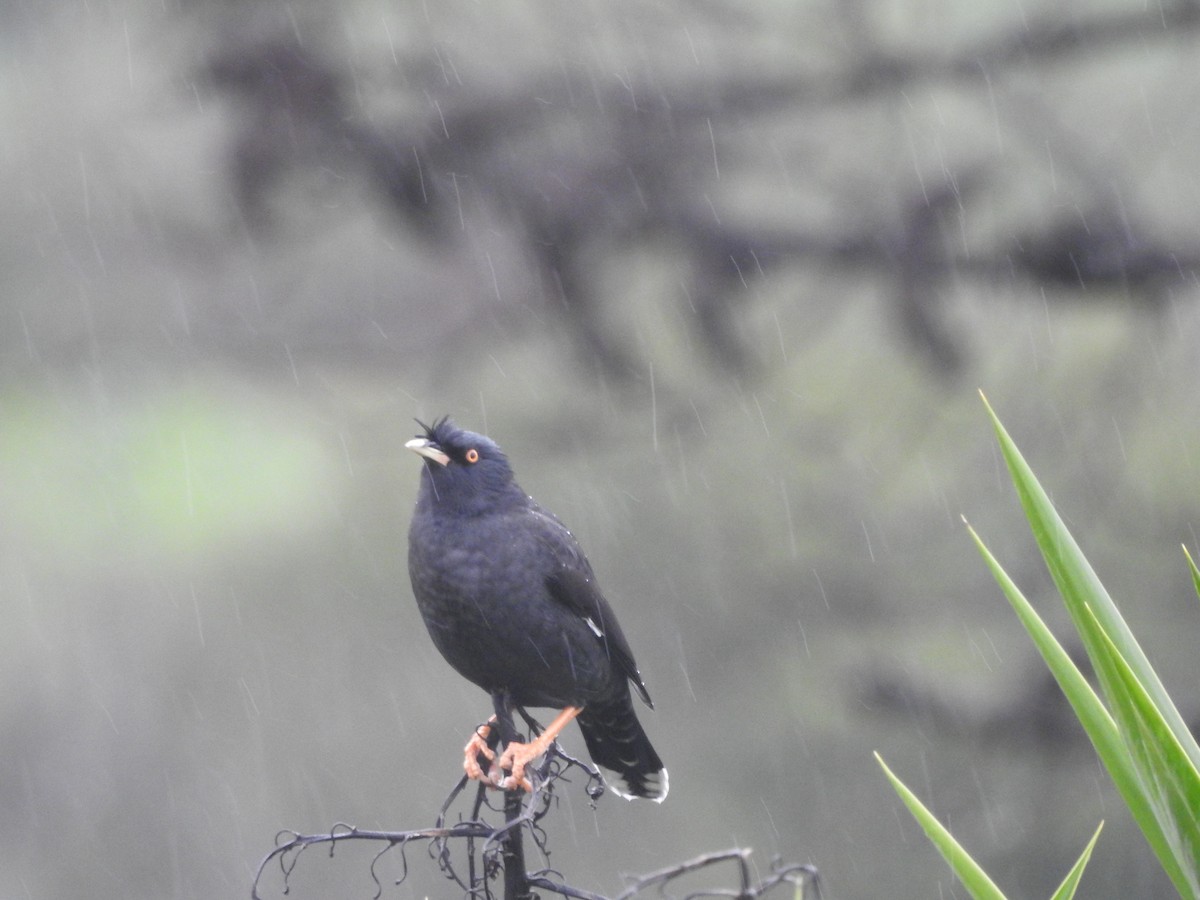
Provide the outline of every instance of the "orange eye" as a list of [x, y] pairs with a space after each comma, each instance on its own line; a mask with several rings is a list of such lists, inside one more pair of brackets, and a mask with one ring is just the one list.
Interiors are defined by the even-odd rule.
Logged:
[[479, 458], [479, 453], [475, 448], [471, 448], [466, 451], [465, 458], [468, 463], [473, 464], [477, 462]]

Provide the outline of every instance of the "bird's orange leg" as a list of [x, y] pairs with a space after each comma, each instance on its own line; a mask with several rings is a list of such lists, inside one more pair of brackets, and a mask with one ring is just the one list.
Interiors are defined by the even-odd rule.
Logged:
[[572, 720], [582, 712], [583, 707], [571, 707], [564, 708], [542, 733], [528, 743], [511, 742], [505, 747], [497, 763], [499, 769], [510, 771], [510, 775], [500, 779], [496, 786], [506, 790], [521, 788], [532, 794], [532, 785], [524, 773], [526, 766], [544, 753], [559, 734]]
[[485, 724], [479, 726], [474, 732], [464, 748], [464, 771], [469, 779], [480, 781], [492, 787], [499, 787], [492, 775], [497, 771], [492, 765], [492, 772], [485, 774], [479, 763], [478, 757], [481, 755], [490, 762], [495, 762], [495, 752], [487, 745], [487, 740], [490, 735], [491, 724], [497, 720], [494, 714]]

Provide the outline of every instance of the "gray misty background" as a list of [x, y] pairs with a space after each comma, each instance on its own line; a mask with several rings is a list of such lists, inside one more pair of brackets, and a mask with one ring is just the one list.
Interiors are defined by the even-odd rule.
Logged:
[[[1064, 623], [997, 454], [976, 389], [986, 390], [1191, 718], [1197, 716], [1195, 647], [1200, 621], [1178, 545], [1197, 546], [1200, 208], [1200, 13], [1192, 3], [472, 3], [5, 2], [0, 7], [0, 611], [0, 897], [243, 897], [277, 831], [428, 826], [457, 775], [464, 735], [488, 713], [488, 699], [440, 661], [421, 625], [408, 585], [404, 544], [420, 463], [401, 449], [420, 418], [448, 414], [503, 443], [523, 485], [578, 533], [630, 637], [658, 709], [642, 717], [671, 771], [671, 797], [662, 807], [567, 791], [550, 825], [551, 862], [573, 885], [611, 894], [633, 874], [734, 845], [819, 866], [830, 898], [963, 896], [871, 759], [877, 748], [1014, 896], [1048, 896], [1102, 817], [1108, 823], [1083, 884], [1088, 897], [1159, 897], [1170, 891], [965, 533], [965, 514], [1052, 623]], [[368, 849], [301, 856], [291, 897], [372, 897]], [[402, 886], [398, 856], [379, 862], [387, 897], [455, 896], [418, 848]]]

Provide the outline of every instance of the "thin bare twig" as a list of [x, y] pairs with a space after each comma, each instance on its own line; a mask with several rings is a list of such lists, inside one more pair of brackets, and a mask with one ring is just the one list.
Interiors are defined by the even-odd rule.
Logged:
[[[782, 885], [794, 885], [802, 898], [809, 886], [818, 900], [821, 892], [815, 867], [774, 860], [766, 876], [754, 878], [748, 849], [733, 849], [707, 854], [628, 880], [625, 889], [612, 898], [567, 884], [561, 874], [547, 866], [528, 872], [521, 843], [512, 841], [513, 835], [527, 836], [547, 864], [550, 857], [548, 832], [542, 823], [549, 812], [558, 805], [555, 790], [570, 783], [573, 769], [587, 774], [583, 786], [592, 804], [605, 792], [598, 770], [553, 745], [535, 770], [529, 770], [533, 793], [507, 792], [502, 823], [488, 823], [487, 815], [498, 811], [489, 801], [488, 789], [480, 785], [469, 803], [469, 818], [447, 825], [456, 802], [462, 799], [467, 780], [460, 778], [442, 805], [434, 827], [402, 831], [369, 830], [338, 822], [329, 833], [307, 835], [288, 830], [278, 833], [275, 847], [260, 863], [252, 883], [251, 900], [265, 900], [260, 888], [269, 866], [278, 864], [283, 883], [282, 892], [288, 891], [301, 855], [310, 847], [328, 845], [331, 854], [338, 843], [354, 841], [378, 842], [381, 846], [372, 859], [369, 870], [376, 887], [372, 900], [379, 900], [385, 887], [375, 869], [382, 858], [398, 850], [402, 869], [395, 883], [402, 883], [409, 877], [410, 867], [405, 851], [410, 844], [425, 843], [440, 872], [472, 900], [523, 900], [535, 890], [577, 900], [628, 900], [654, 888], [661, 897], [677, 879], [732, 862], [735, 866], [735, 886], [698, 889], [682, 895], [685, 900], [722, 897], [756, 900]], [[456, 853], [456, 848], [467, 858], [465, 868]], [[496, 884], [502, 874], [504, 886], [502, 895]]]

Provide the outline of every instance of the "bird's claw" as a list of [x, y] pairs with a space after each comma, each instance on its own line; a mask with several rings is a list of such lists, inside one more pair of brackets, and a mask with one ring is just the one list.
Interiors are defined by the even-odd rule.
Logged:
[[[510, 743], [497, 760], [496, 753], [487, 743], [491, 730], [490, 722], [478, 727], [464, 747], [464, 771], [469, 779], [478, 781], [489, 787], [505, 791], [522, 789], [529, 793], [533, 791], [532, 783], [525, 775], [525, 767], [544, 752], [534, 744]], [[481, 757], [489, 764], [486, 771], [480, 761]]]
[[505, 791], [511, 791], [519, 789], [523, 789], [526, 793], [533, 793], [533, 788], [531, 782], [523, 776], [519, 782], [517, 782], [514, 775], [508, 775], [501, 778], [494, 786], [499, 789]]
[[495, 766], [491, 766], [492, 772], [485, 774], [479, 760], [480, 755], [489, 762], [493, 762], [495, 758], [495, 751], [487, 745], [487, 740], [490, 734], [490, 724], [483, 724], [476, 729], [464, 748], [464, 770], [468, 778], [480, 781], [495, 787], [492, 783]]
[[536, 743], [527, 743], [512, 742], [506, 746], [497, 763], [497, 768], [502, 772], [507, 770], [510, 774], [501, 778], [497, 786], [505, 790], [523, 789], [529, 793], [533, 793], [533, 786], [525, 774], [526, 767], [543, 753], [544, 749]]

